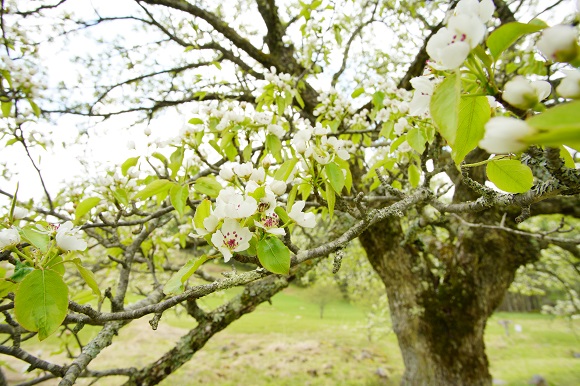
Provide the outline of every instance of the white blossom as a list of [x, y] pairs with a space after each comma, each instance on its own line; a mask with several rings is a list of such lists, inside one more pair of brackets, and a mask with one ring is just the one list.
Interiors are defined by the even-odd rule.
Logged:
[[493, 14], [495, 7], [492, 0], [482, 0], [479, 2], [476, 0], [462, 0], [455, 6], [455, 14], [462, 14], [473, 15], [478, 17], [483, 24], [490, 20]]
[[264, 213], [259, 221], [255, 222], [256, 226], [263, 229], [268, 233], [278, 236], [283, 236], [287, 233], [284, 228], [278, 228], [279, 222], [279, 218], [277, 214], [273, 212], [269, 214]]
[[283, 195], [286, 191], [287, 187], [286, 183], [283, 181], [278, 180], [274, 180], [270, 185], [270, 188], [273, 193], [279, 196]]
[[548, 97], [551, 92], [551, 87], [549, 83], [545, 81], [537, 81], [531, 82], [522, 76], [516, 76], [505, 84], [502, 96], [504, 100], [513, 106], [525, 110], [533, 107], [542, 100]]
[[302, 212], [305, 206], [305, 201], [296, 201], [293, 205], [289, 213], [288, 212], [289, 217], [293, 220], [299, 225], [306, 228], [311, 228], [315, 227], [316, 223], [314, 214], [309, 212], [307, 213]]
[[432, 59], [443, 69], [455, 69], [461, 66], [469, 54], [471, 50], [481, 42], [485, 33], [485, 26], [478, 18], [471, 15], [464, 14], [460, 14], [450, 17], [447, 27], [442, 28], [427, 42], [427, 52]]
[[267, 127], [268, 132], [278, 137], [278, 138], [282, 138], [285, 134], [285, 131], [283, 127], [279, 125], [275, 124], [269, 124]]
[[0, 250], [5, 249], [8, 247], [14, 246], [20, 243], [21, 239], [20, 240], [20, 235], [17, 229], [13, 227], [9, 228], [0, 230]]
[[66, 251], [70, 251], [77, 250], [82, 251], [87, 248], [87, 242], [78, 236], [77, 237], [77, 233], [81, 229], [77, 227], [73, 227], [73, 224], [70, 220], [59, 226], [57, 230], [56, 237], [56, 243], [58, 247]]
[[25, 217], [28, 213], [28, 211], [26, 209], [16, 206], [14, 208], [13, 214], [13, 218], [16, 219], [21, 219]]
[[249, 178], [253, 181], [259, 184], [263, 183], [265, 180], [265, 169], [262, 167], [257, 168], [259, 169], [253, 169], [251, 174]]
[[543, 31], [542, 35], [536, 44], [538, 48], [544, 56], [553, 61], [564, 62], [568, 62], [573, 60], [578, 56], [579, 50], [577, 40], [577, 32], [574, 26], [562, 25], [557, 25]]
[[239, 177], [244, 179], [249, 178], [253, 171], [253, 166], [251, 162], [245, 162], [247, 163], [238, 164], [234, 165], [233, 168], [234, 173]]
[[561, 96], [566, 98], [579, 99], [580, 97], [580, 70], [560, 70], [567, 76], [562, 79], [559, 85], [556, 89], [557, 93]]
[[479, 147], [493, 154], [498, 154], [515, 153], [526, 149], [528, 145], [520, 140], [528, 135], [532, 134], [536, 131], [524, 121], [519, 119], [506, 117], [493, 117], [485, 124], [485, 133], [484, 137], [479, 143]]
[[249, 248], [249, 242], [252, 236], [252, 234], [247, 227], [243, 227], [235, 220], [231, 218], [226, 218], [220, 230], [218, 230], [212, 235], [211, 240], [212, 244], [221, 252], [224, 257], [225, 262], [230, 260], [234, 252], [244, 251]]
[[422, 76], [413, 78], [410, 82], [415, 90], [413, 97], [409, 105], [409, 114], [413, 116], [421, 116], [425, 115], [429, 113], [429, 108], [431, 99], [434, 89], [434, 83], [427, 77]]
[[243, 194], [232, 187], [223, 188], [216, 199], [216, 206], [213, 214], [219, 219], [228, 218], [245, 218], [254, 214], [258, 207], [256, 200], [252, 197], [243, 195]]
[[220, 170], [219, 175], [220, 177], [226, 181], [231, 181], [233, 180], [235, 175], [232, 167], [230, 166], [232, 165], [223, 165]]

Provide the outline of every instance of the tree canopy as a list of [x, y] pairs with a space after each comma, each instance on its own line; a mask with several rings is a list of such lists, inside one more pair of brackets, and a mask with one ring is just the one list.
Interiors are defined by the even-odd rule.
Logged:
[[[580, 177], [576, 164], [580, 140], [580, 49], [578, 43], [578, 4], [562, 0], [556, 2], [485, 0], [438, 1], [318, 0], [313, 2], [272, 0], [238, 1], [133, 0], [93, 3], [73, 0], [2, 1], [0, 17], [2, 36], [0, 139], [11, 158], [4, 160], [0, 193], [7, 200], [0, 228], [0, 287], [3, 341], [0, 351], [45, 372], [35, 382], [59, 377], [61, 385], [73, 385], [79, 377], [125, 376], [127, 384], [157, 384], [187, 362], [210, 338], [331, 256], [335, 273], [340, 271], [345, 248], [357, 238], [384, 287], [406, 369], [402, 383], [415, 385], [492, 384], [482, 336], [487, 319], [498, 306], [519, 270], [547, 271], [558, 280], [574, 283], [579, 263], [577, 224]], [[170, 350], [145, 367], [92, 370], [90, 364], [130, 321], [146, 316], [155, 330], [164, 312], [183, 306], [196, 325]], [[131, 137], [130, 154], [119, 164], [100, 164], [92, 158], [82, 160], [84, 174], [65, 177], [62, 190], [51, 189], [40, 153], [83, 148], [86, 155], [105, 126], [110, 147]], [[52, 363], [20, 348], [26, 339], [43, 339], [62, 329], [78, 334], [88, 324], [103, 328], [68, 364]], [[13, 158], [28, 160], [43, 192], [32, 200], [20, 200], [15, 180], [27, 178]], [[243, 293], [214, 310], [204, 310], [195, 302], [210, 293], [241, 285]], [[208, 260], [241, 263], [251, 268], [214, 277], [203, 268]], [[79, 132], [66, 139], [59, 135], [59, 122], [75, 122]], [[570, 286], [570, 308], [578, 312], [577, 281]], [[572, 269], [548, 269], [549, 261], [565, 261]], [[177, 131], [175, 116], [185, 122]]]

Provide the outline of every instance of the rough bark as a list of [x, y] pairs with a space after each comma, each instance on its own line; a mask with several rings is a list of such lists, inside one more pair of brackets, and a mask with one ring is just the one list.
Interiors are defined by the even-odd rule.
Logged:
[[[506, 232], [471, 228], [459, 228], [455, 238], [450, 238], [449, 243], [441, 243], [435, 240], [428, 244], [420, 237], [411, 243], [407, 242], [399, 219], [388, 219], [373, 226], [359, 238], [371, 263], [385, 284], [388, 297], [394, 331], [397, 335], [406, 370], [402, 380], [403, 385], [491, 385], [491, 380], [483, 336], [487, 319], [501, 302], [514, 277], [518, 266], [535, 258], [538, 251], [533, 241]], [[480, 221], [487, 222], [499, 218], [494, 212], [478, 216]], [[434, 265], [434, 260], [440, 263], [439, 268]]]

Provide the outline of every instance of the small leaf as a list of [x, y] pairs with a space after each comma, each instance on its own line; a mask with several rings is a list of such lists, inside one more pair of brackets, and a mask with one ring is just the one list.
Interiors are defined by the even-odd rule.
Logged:
[[194, 216], [193, 220], [195, 228], [199, 228], [203, 229], [204, 228], [204, 224], [203, 223], [205, 219], [206, 218], [210, 216], [211, 210], [211, 201], [207, 199], [204, 199], [197, 207]]
[[3, 278], [0, 278], [0, 298], [6, 297], [5, 296], [9, 293], [14, 291], [17, 285], [17, 284], [13, 282]]
[[538, 133], [521, 139], [527, 143], [558, 147], [561, 145], [567, 145], [576, 149], [580, 147], [580, 101], [575, 101], [564, 103], [551, 108], [540, 114], [535, 115], [525, 121], [531, 126], [536, 129]]
[[345, 185], [345, 178], [341, 168], [334, 162], [331, 162], [325, 165], [325, 172], [328, 179], [335, 192], [340, 193]]
[[266, 138], [266, 148], [270, 151], [272, 155], [276, 155], [280, 153], [282, 146], [280, 139], [275, 135], [273, 134], [268, 134]]
[[200, 125], [204, 123], [204, 121], [202, 119], [198, 118], [191, 118], [188, 122], [189, 124], [196, 125]]
[[298, 162], [298, 158], [293, 158], [285, 161], [276, 172], [274, 176], [274, 179], [286, 182], [286, 181], [289, 177], [293, 171], [295, 167]]
[[327, 202], [329, 211], [329, 214], [331, 218], [333, 217], [336, 198], [335, 192], [331, 185], [327, 182], [325, 180], [325, 190], [326, 188], [325, 194], [325, 198]]
[[28, 225], [21, 229], [21, 235], [24, 240], [28, 242], [32, 245], [40, 250], [41, 252], [46, 253], [48, 249], [50, 241], [50, 236], [47, 234], [40, 231], [35, 227], [31, 225]]
[[264, 268], [271, 272], [279, 274], [288, 274], [290, 266], [290, 252], [280, 239], [270, 235], [268, 235], [257, 243], [257, 255], [260, 262]]
[[9, 117], [10, 115], [13, 103], [11, 100], [6, 102], [5, 101], [1, 101], [0, 103], [3, 116], [5, 117]]
[[365, 92], [365, 89], [363, 88], [359, 88], [355, 90], [354, 90], [351, 96], [353, 99], [356, 98]]
[[490, 118], [491, 111], [488, 100], [485, 96], [479, 96], [477, 97], [463, 97], [460, 102], [459, 109], [458, 126], [455, 141], [452, 147], [452, 156], [456, 164], [460, 164], [468, 153], [475, 148], [483, 137], [485, 132], [484, 125]]
[[183, 292], [185, 283], [205, 261], [211, 258], [205, 254], [200, 257], [190, 259], [182, 268], [171, 277], [163, 288], [163, 292], [168, 295], [171, 294], [178, 294]]
[[114, 197], [119, 203], [124, 205], [127, 206], [129, 205], [129, 201], [127, 192], [124, 188], [119, 188], [114, 190], [113, 189], [112, 193]]
[[16, 290], [14, 302], [14, 310], [17, 321], [21, 326], [30, 331], [38, 332], [40, 340], [43, 340], [56, 331], [66, 317], [68, 309], [68, 288], [59, 274], [51, 270], [35, 270], [24, 278]]
[[170, 199], [171, 203], [176, 210], [180, 216], [183, 216], [185, 208], [187, 203], [187, 199], [189, 194], [189, 190], [187, 185], [182, 186], [175, 184], [170, 190]]
[[122, 175], [125, 176], [127, 175], [128, 169], [136, 165], [137, 165], [138, 161], [140, 157], [138, 156], [134, 157], [132, 157], [127, 159], [122, 165], [121, 167]]
[[210, 197], [215, 198], [217, 197], [222, 188], [221, 184], [212, 176], [205, 176], [197, 179], [194, 185], [194, 189], [200, 194], [204, 194]]
[[10, 280], [11, 280], [17, 283], [21, 282], [30, 272], [34, 271], [34, 268], [24, 263], [22, 263], [18, 260], [16, 260], [16, 263], [15, 267], [14, 272], [10, 278]]
[[542, 30], [548, 26], [537, 24], [527, 24], [516, 22], [512, 22], [502, 25], [491, 33], [487, 40], [487, 44], [493, 57], [497, 60], [501, 53], [511, 46], [514, 42], [524, 35]]
[[419, 186], [420, 180], [421, 172], [418, 166], [413, 163], [409, 165], [408, 171], [408, 175], [409, 181], [412, 187], [415, 188]]
[[95, 277], [93, 272], [83, 266], [81, 261], [78, 257], [72, 260], [75, 265], [81, 276], [95, 295], [101, 299], [102, 295]]
[[39, 117], [41, 113], [41, 111], [39, 107], [32, 99], [29, 98], [27, 99], [31, 108], [33, 112], [36, 117]]
[[150, 183], [142, 190], [137, 193], [134, 197], [135, 200], [146, 199], [155, 195], [162, 197], [164, 194], [166, 198], [169, 189], [175, 184], [171, 181], [164, 179], [160, 180], [155, 180]]
[[459, 108], [461, 89], [461, 81], [456, 72], [446, 78], [435, 90], [431, 99], [430, 106], [430, 111], [433, 119], [436, 124], [438, 131], [447, 141], [450, 145], [454, 145], [457, 129]]
[[411, 147], [421, 155], [425, 150], [425, 145], [426, 139], [423, 134], [421, 130], [417, 127], [413, 127], [408, 130], [407, 137], [407, 141]]
[[528, 191], [533, 185], [533, 175], [531, 169], [517, 160], [505, 159], [498, 160], [493, 160], [488, 163], [486, 168], [486, 172], [489, 179], [492, 182], [500, 189], [512, 193], [523, 193]]
[[79, 223], [79, 219], [89, 212], [89, 211], [100, 203], [101, 199], [97, 197], [92, 197], [85, 199], [78, 204], [75, 210], [75, 222]]

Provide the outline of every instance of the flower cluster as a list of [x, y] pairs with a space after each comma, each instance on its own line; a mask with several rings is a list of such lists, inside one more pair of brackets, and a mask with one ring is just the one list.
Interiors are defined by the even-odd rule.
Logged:
[[345, 98], [334, 88], [330, 88], [329, 92], [319, 95], [319, 102], [314, 111], [314, 115], [330, 121], [341, 118], [347, 112], [350, 114], [354, 114], [355, 110], [351, 103]]
[[307, 127], [300, 130], [295, 134], [291, 142], [295, 150], [306, 158], [310, 158], [323, 165], [332, 162], [335, 156], [343, 160], [349, 160], [352, 143], [347, 140], [341, 140], [334, 136], [329, 137], [330, 131], [319, 123], [314, 127]]
[[429, 41], [427, 45], [427, 52], [431, 58], [436, 62], [436, 65], [442, 69], [455, 69], [460, 67], [468, 56], [472, 49], [482, 42], [486, 31], [485, 23], [490, 20], [495, 8], [493, 4], [492, 0], [482, 0], [479, 2], [476, 0], [461, 0], [456, 6], [454, 14], [448, 18], [446, 27], [441, 28]]
[[[204, 237], [223, 255], [226, 262], [230, 260], [235, 252], [243, 252], [249, 249], [252, 238], [262, 233], [278, 236], [286, 235], [279, 213], [280, 210], [285, 213], [278, 198], [286, 192], [286, 182], [276, 180], [266, 183], [266, 174], [263, 167], [255, 168], [249, 163], [232, 163], [224, 165], [221, 169], [219, 174], [221, 178], [237, 185], [224, 187], [219, 193], [213, 206], [206, 200], [197, 208], [193, 223], [195, 232], [192, 236]], [[297, 201], [292, 207], [288, 215], [289, 219], [304, 227], [315, 227], [314, 214], [301, 212], [306, 204], [302, 201]]]

